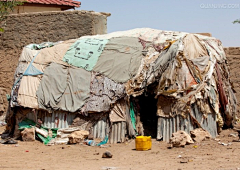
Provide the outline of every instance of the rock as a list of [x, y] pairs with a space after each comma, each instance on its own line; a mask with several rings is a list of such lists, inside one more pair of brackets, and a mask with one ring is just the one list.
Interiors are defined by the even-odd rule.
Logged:
[[70, 144], [74, 144], [82, 142], [84, 139], [88, 137], [89, 133], [90, 132], [83, 130], [79, 130], [81, 131], [75, 131], [71, 133], [68, 137], [69, 138], [69, 142]]
[[167, 146], [168, 149], [172, 149], [173, 145], [172, 143], [168, 143]]
[[188, 163], [188, 159], [183, 159], [179, 161], [181, 162], [179, 163]]
[[107, 151], [103, 153], [102, 158], [112, 158], [113, 155], [108, 151]]
[[192, 139], [196, 142], [200, 142], [207, 139], [210, 139], [211, 137], [210, 133], [201, 128], [196, 128], [198, 129], [193, 130], [190, 132]]
[[228, 135], [228, 137], [232, 137], [236, 138], [237, 136], [237, 134], [234, 134], [232, 133]]
[[178, 131], [172, 134], [172, 138], [170, 138], [170, 145], [171, 143], [173, 147], [183, 147], [187, 144], [191, 144], [194, 143], [190, 136], [190, 135], [183, 131]]
[[239, 122], [233, 125], [233, 129], [237, 131], [240, 131], [240, 123]]
[[35, 141], [35, 128], [26, 128], [21, 132], [22, 140], [25, 141]]

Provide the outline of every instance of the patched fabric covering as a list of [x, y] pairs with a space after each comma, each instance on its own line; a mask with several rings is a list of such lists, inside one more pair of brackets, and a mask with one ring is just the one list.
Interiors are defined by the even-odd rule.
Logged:
[[121, 84], [117, 83], [110, 79], [101, 75], [101, 74], [94, 73], [92, 74], [91, 87], [91, 93], [90, 97], [87, 101], [87, 102], [81, 111], [84, 113], [87, 112], [104, 112], [109, 111], [110, 107], [110, 105], [114, 103], [118, 100], [125, 96], [125, 88], [123, 84]]
[[81, 67], [89, 71], [91, 71], [96, 64], [98, 60], [98, 59], [102, 52], [105, 46], [108, 41], [107, 39], [103, 39], [85, 38], [80, 38], [69, 48], [64, 57], [63, 60], [64, 61], [72, 65], [77, 67]]
[[55, 63], [51, 63], [49, 67], [47, 67], [45, 71], [37, 93], [39, 108], [43, 109], [52, 110], [50, 109], [57, 110], [59, 109], [71, 112], [75, 112], [81, 108], [84, 104], [87, 98], [89, 98], [90, 92], [90, 87], [91, 73], [86, 71], [81, 68], [74, 68], [65, 66]]
[[119, 37], [117, 38], [113, 38], [109, 40], [108, 44], [106, 44], [105, 48], [93, 70], [97, 72], [101, 73], [107, 77], [117, 82], [121, 83], [125, 82], [135, 76], [137, 72], [141, 62], [142, 58], [142, 51], [143, 47], [142, 46], [139, 42], [138, 38], [128, 37]]

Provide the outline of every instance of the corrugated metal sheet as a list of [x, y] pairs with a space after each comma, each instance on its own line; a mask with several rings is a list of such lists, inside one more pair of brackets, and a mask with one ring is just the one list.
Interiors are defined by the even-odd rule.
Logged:
[[[58, 111], [54, 111], [54, 112], [50, 114], [46, 112], [44, 113], [43, 118], [43, 126], [47, 127], [48, 128], [60, 128], [58, 129], [68, 128], [72, 123], [72, 122], [76, 115], [76, 113], [70, 113]], [[38, 111], [36, 111], [36, 115], [32, 113], [27, 114], [27, 118], [28, 118], [35, 121], [35, 122], [37, 121], [37, 117]]]
[[110, 133], [109, 142], [110, 143], [112, 144], [121, 143], [125, 142], [126, 128], [126, 122], [115, 122], [117, 123], [113, 123], [112, 126]]
[[107, 134], [109, 138], [109, 140], [108, 142], [112, 144], [119, 143], [121, 143], [125, 141], [126, 129], [126, 122], [117, 122], [112, 124], [111, 128], [109, 128], [109, 122], [108, 124], [107, 119], [106, 117], [101, 120], [98, 121], [93, 127], [93, 134], [94, 138], [97, 138], [104, 139], [104, 138]]
[[[182, 130], [190, 134], [190, 131], [196, 128], [197, 128], [193, 123], [190, 117], [190, 115], [189, 114], [185, 120], [182, 116], [179, 115], [173, 118], [167, 118], [159, 117], [158, 120], [157, 136], [157, 140], [163, 139], [161, 140], [168, 142], [171, 137], [172, 133], [179, 131], [177, 130]], [[207, 130], [211, 135], [211, 136], [215, 138], [217, 134], [216, 114], [208, 114], [207, 117], [208, 115], [207, 119], [204, 119], [202, 113], [198, 111], [198, 109], [196, 105], [193, 105], [192, 109], [191, 107], [192, 116], [199, 122], [203, 129]]]
[[93, 134], [94, 138], [97, 138], [104, 139], [106, 135], [107, 135], [109, 130], [108, 131], [109, 127], [108, 122], [107, 123], [107, 119], [105, 116], [103, 119], [98, 121], [93, 127]]

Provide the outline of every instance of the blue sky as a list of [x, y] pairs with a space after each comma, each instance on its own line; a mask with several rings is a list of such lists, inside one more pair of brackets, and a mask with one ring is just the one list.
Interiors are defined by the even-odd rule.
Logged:
[[92, 10], [98, 12], [108, 12], [112, 14], [108, 19], [108, 33], [116, 31], [128, 30], [130, 29], [147, 27], [157, 29], [166, 30], [181, 31], [193, 33], [202, 32], [207, 32], [211, 33], [213, 37], [220, 39], [225, 47], [229, 47], [240, 46], [240, 24], [232, 24], [233, 21], [240, 18], [240, 0], [167, 0], [169, 1], [152, 0], [80, 0], [82, 4], [79, 10]]

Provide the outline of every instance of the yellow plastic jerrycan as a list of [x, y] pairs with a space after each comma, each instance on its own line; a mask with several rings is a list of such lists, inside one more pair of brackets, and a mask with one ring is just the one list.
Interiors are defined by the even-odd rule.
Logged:
[[151, 136], [138, 136], [137, 138], [136, 136], [135, 142], [136, 150], [141, 151], [143, 151], [150, 150], [152, 145], [151, 138]]

